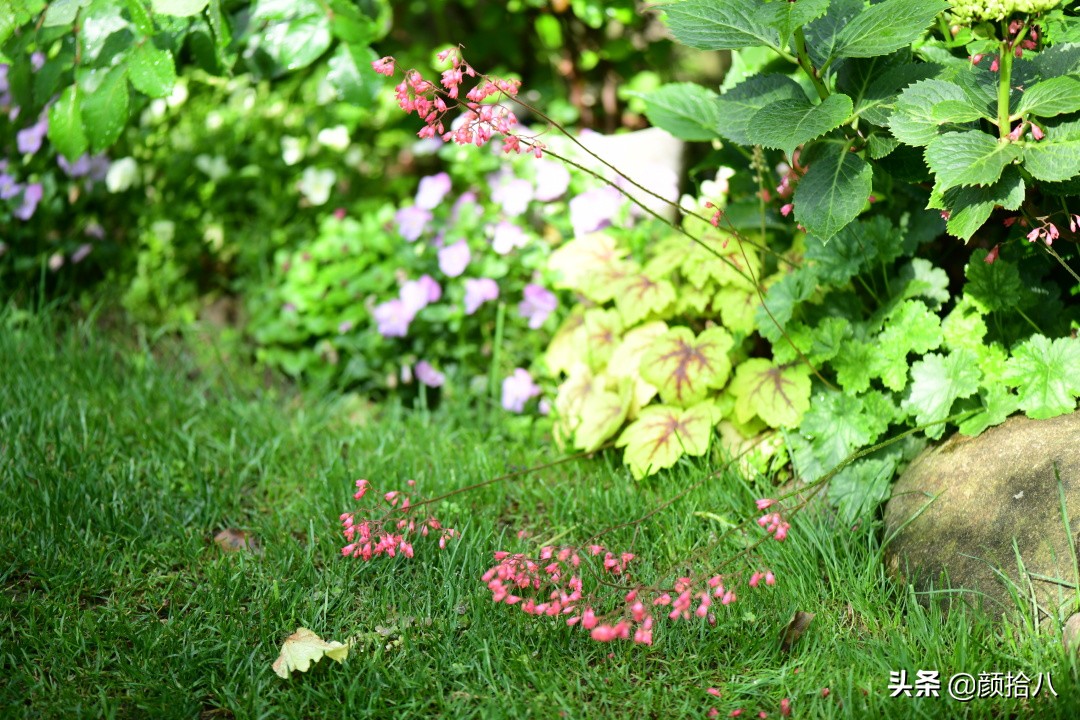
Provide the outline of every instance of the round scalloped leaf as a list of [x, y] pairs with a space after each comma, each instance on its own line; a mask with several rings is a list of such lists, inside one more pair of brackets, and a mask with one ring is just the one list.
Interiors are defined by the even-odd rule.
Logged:
[[666, 280], [655, 280], [644, 273], [639, 272], [628, 276], [616, 284], [614, 297], [616, 306], [626, 326], [634, 325], [650, 315], [661, 316], [677, 298], [674, 286]]
[[935, 439], [941, 437], [945, 429], [945, 424], [940, 422], [948, 417], [955, 400], [972, 396], [978, 389], [981, 373], [977, 365], [977, 358], [970, 350], [960, 349], [945, 355], [931, 353], [911, 366], [912, 381], [909, 396], [903, 403], [904, 408], [916, 415], [916, 425], [926, 425], [930, 423], [940, 423], [925, 430], [927, 436]]
[[1017, 387], [1020, 397], [1019, 406], [1030, 418], [1043, 419], [1075, 411], [1080, 393], [1080, 341], [1073, 338], [1058, 338], [1052, 341], [1041, 335], [1034, 335], [1013, 350], [1013, 356], [1008, 360], [1006, 383]]
[[660, 405], [645, 408], [638, 419], [626, 428], [615, 444], [620, 447], [625, 447], [624, 461], [630, 468], [632, 474], [637, 479], [674, 465], [683, 454], [701, 456], [707, 451], [712, 435], [715, 416], [714, 403], [704, 402], [687, 409]]
[[577, 363], [586, 361], [584, 353], [587, 347], [585, 338], [584, 317], [584, 310], [578, 305], [559, 327], [548, 346], [544, 356], [544, 361], [550, 374], [557, 377], [561, 373], [569, 373], [571, 368]]
[[626, 419], [632, 404], [634, 384], [630, 378], [623, 378], [616, 392], [604, 389], [589, 394], [582, 403], [579, 423], [574, 433], [575, 445], [580, 450], [591, 452], [597, 449], [618, 431]]
[[[618, 268], [623, 265], [622, 260], [629, 251], [618, 246], [614, 238], [604, 233], [594, 233], [570, 241], [553, 252], [548, 260], [548, 268], [561, 276], [555, 287], [576, 290], [585, 293], [594, 284], [592, 278], [601, 274], [606, 276], [611, 274], [613, 268]], [[589, 297], [598, 303], [610, 299], [610, 295], [602, 300]]]
[[703, 400], [711, 389], [720, 389], [727, 382], [731, 369], [727, 353], [733, 345], [733, 339], [724, 329], [717, 327], [708, 329], [696, 338], [688, 328], [678, 326], [659, 338], [641, 360], [641, 374], [644, 379], [657, 387], [664, 402], [686, 407]]
[[730, 388], [736, 398], [735, 415], [739, 422], [746, 423], [756, 415], [771, 427], [796, 427], [809, 407], [811, 384], [809, 377], [810, 371], [806, 364], [778, 367], [768, 360], [753, 357], [738, 366]]
[[595, 371], [599, 372], [606, 366], [615, 348], [619, 342], [623, 331], [623, 324], [617, 312], [613, 310], [606, 310], [595, 308], [586, 311], [584, 317], [585, 338], [586, 350], [590, 367]]

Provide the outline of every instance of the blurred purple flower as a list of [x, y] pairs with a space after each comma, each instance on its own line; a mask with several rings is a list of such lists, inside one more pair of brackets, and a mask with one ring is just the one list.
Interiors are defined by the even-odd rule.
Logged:
[[424, 274], [416, 281], [426, 290], [428, 303], [436, 302], [442, 297], [442, 290], [439, 284], [430, 275]]
[[546, 416], [550, 414], [551, 410], [551, 404], [546, 398], [542, 398], [538, 404], [538, 411], [541, 415]]
[[446, 172], [421, 178], [415, 200], [415, 206], [427, 210], [432, 210], [436, 208], [450, 191], [452, 186], [450, 177]]
[[427, 223], [432, 219], [432, 214], [427, 210], [414, 206], [410, 206], [401, 209], [395, 214], [395, 219], [398, 224], [398, 231], [407, 241], [412, 242], [418, 239], [421, 235], [426, 227]]
[[91, 222], [86, 227], [84, 231], [85, 235], [98, 239], [103, 239], [105, 235], [104, 228], [97, 222]]
[[499, 204], [506, 215], [510, 217], [515, 217], [525, 212], [529, 203], [533, 198], [533, 187], [528, 181], [504, 174], [492, 175], [489, 180], [492, 191], [491, 197], [493, 201]]
[[624, 198], [618, 189], [607, 186], [583, 193], [573, 198], [569, 203], [571, 222], [576, 237], [593, 232], [609, 225], [619, 210]]
[[427, 285], [415, 280], [405, 282], [402, 286], [399, 292], [399, 297], [407, 317], [407, 322], [411, 322], [417, 313], [429, 304], [430, 291]]
[[73, 253], [71, 257], [72, 264], [77, 264], [83, 261], [93, 250], [93, 245], [89, 243], [84, 243], [77, 248]]
[[47, 114], [43, 113], [38, 122], [19, 131], [16, 136], [17, 147], [19, 152], [25, 154], [34, 154], [40, 149], [48, 129], [48, 118]]
[[0, 172], [0, 200], [7, 200], [19, 194], [22, 190], [23, 186], [17, 183], [15, 177], [4, 172]]
[[452, 218], [455, 222], [459, 220], [462, 212], [470, 209], [475, 217], [483, 213], [482, 208], [479, 207], [477, 196], [473, 191], [466, 191], [459, 196], [452, 207]]
[[455, 243], [440, 249], [438, 252], [438, 258], [440, 270], [448, 277], [456, 277], [462, 274], [467, 266], [471, 259], [471, 254], [467, 242], [463, 239]]
[[518, 226], [508, 221], [502, 221], [495, 225], [492, 246], [495, 252], [501, 255], [505, 255], [511, 252], [515, 248], [522, 248], [527, 244], [528, 238], [522, 229]]
[[415, 367], [415, 376], [421, 383], [429, 387], [441, 387], [445, 381], [445, 375], [437, 370], [429, 364], [426, 360], [421, 360]]
[[36, 51], [31, 54], [31, 65], [34, 72], [39, 71], [44, 66], [46, 58], [44, 54], [40, 51]]
[[485, 302], [492, 301], [498, 298], [499, 294], [499, 289], [497, 283], [493, 280], [489, 278], [481, 278], [477, 279], [465, 279], [465, 296], [464, 300], [466, 315], [472, 315]]
[[543, 202], [547, 202], [556, 199], [565, 193], [571, 180], [570, 173], [562, 163], [544, 159], [540, 159], [533, 163], [536, 170], [536, 199]]
[[352, 330], [354, 324], [351, 320], [347, 320], [339, 323], [338, 330], [339, 334], [345, 334]]
[[540, 285], [529, 283], [524, 289], [524, 299], [519, 305], [519, 314], [529, 320], [528, 325], [531, 329], [537, 329], [542, 326], [548, 317], [557, 308], [557, 299], [555, 295]]
[[99, 182], [105, 180], [112, 163], [108, 156], [102, 154], [91, 156], [90, 161], [89, 177], [93, 180]]
[[84, 154], [78, 158], [74, 163], [70, 163], [62, 154], [57, 154], [57, 164], [66, 175], [72, 178], [76, 178], [84, 176], [88, 174], [90, 170], [90, 154]]
[[39, 183], [33, 183], [26, 186], [23, 195], [23, 202], [21, 206], [15, 210], [13, 214], [18, 218], [24, 221], [28, 220], [33, 216], [40, 201], [43, 195], [43, 186]]
[[511, 376], [505, 378], [502, 384], [502, 391], [501, 404], [504, 409], [517, 413], [523, 412], [526, 401], [540, 394], [541, 390], [533, 381], [529, 372], [521, 368], [516, 368]]
[[378, 326], [378, 332], [385, 337], [405, 337], [408, 332], [408, 328], [413, 316], [408, 311], [402, 299], [393, 299], [376, 306], [372, 312]]

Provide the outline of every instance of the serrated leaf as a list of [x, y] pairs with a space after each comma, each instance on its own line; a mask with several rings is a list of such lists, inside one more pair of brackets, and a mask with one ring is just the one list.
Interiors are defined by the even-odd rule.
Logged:
[[983, 409], [960, 423], [958, 429], [961, 434], [972, 436], [978, 435], [988, 428], [1002, 423], [1019, 408], [1019, 397], [998, 385], [993, 385], [982, 389], [979, 394]]
[[155, 47], [149, 39], [134, 47], [128, 57], [129, 77], [133, 86], [142, 93], [151, 97], [158, 98], [167, 96], [171, 93], [177, 77], [172, 52]]
[[870, 57], [887, 54], [906, 46], [919, 39], [941, 10], [947, 7], [947, 3], [924, 0], [884, 0], [866, 8], [847, 23], [839, 33], [831, 53], [831, 57]]
[[888, 155], [900, 145], [900, 141], [892, 136], [876, 133], [868, 137], [868, 150], [871, 158], [875, 159], [880, 159]]
[[993, 263], [986, 263], [985, 259], [988, 253], [985, 249], [978, 249], [973, 252], [969, 261], [965, 267], [966, 282], [963, 291], [965, 296], [977, 301], [989, 311], [1009, 311], [1016, 307], [1016, 301], [1023, 291], [1023, 284], [1016, 264], [1000, 258]]
[[[90, 82], [79, 81], [85, 93], [81, 98], [81, 113], [84, 126], [93, 152], [101, 152], [116, 142], [127, 123], [129, 106], [129, 97], [126, 66], [119, 65], [106, 72], [95, 87], [90, 86]], [[90, 72], [103, 73], [103, 69]]]
[[623, 325], [617, 312], [595, 308], [586, 311], [584, 315], [584, 327], [589, 366], [595, 371], [599, 371], [606, 366], [621, 336]]
[[80, 109], [80, 92], [77, 85], [71, 85], [63, 91], [57, 101], [49, 110], [48, 138], [53, 145], [69, 162], [73, 162], [87, 151], [88, 143], [82, 120]]
[[983, 317], [987, 311], [985, 307], [965, 294], [942, 322], [943, 343], [946, 348], [952, 350], [965, 348], [973, 351], [984, 345], [984, 338], [987, 332], [987, 327]]
[[778, 49], [780, 39], [778, 30], [770, 24], [775, 15], [774, 10], [758, 0], [686, 0], [675, 4], [664, 7], [669, 27], [676, 41], [686, 46], [701, 50], [730, 50], [764, 45]]
[[51, 27], [64, 26], [73, 23], [80, 9], [89, 5], [92, 0], [54, 0], [49, 3], [42, 20], [43, 27]]
[[691, 330], [685, 327], [676, 327], [655, 340], [652, 346], [642, 359], [640, 367], [642, 378], [657, 387], [664, 402], [685, 407], [692, 405], [704, 399], [712, 389], [722, 388], [730, 376], [731, 365], [727, 355], [733, 344], [733, 338], [722, 328], [716, 327], [708, 329], [695, 338]]
[[847, 151], [846, 145], [834, 144], [815, 157], [809, 168], [797, 186], [793, 198], [795, 220], [812, 233], [826, 242], [858, 216], [872, 191], [872, 168], [856, 154]]
[[892, 479], [897, 467], [897, 459], [892, 454], [884, 457], [871, 457], [855, 462], [833, 477], [829, 484], [828, 499], [835, 504], [844, 524], [849, 525], [869, 516], [889, 497]]
[[966, 98], [962, 100], [945, 100], [938, 103], [931, 109], [931, 119], [939, 124], [972, 122], [981, 119], [992, 119], [986, 108], [977, 106]]
[[826, 14], [807, 25], [804, 30], [807, 48], [814, 66], [820, 68], [831, 60], [843, 29], [865, 8], [863, 0], [832, 0]]
[[589, 394], [585, 399], [580, 410], [580, 421], [574, 433], [575, 445], [578, 449], [587, 452], [595, 451], [621, 428], [627, 417], [633, 398], [633, 381], [625, 377], [616, 391], [602, 390]]
[[1080, 44], [1074, 43], [1059, 43], [1036, 54], [1033, 62], [1038, 73], [1041, 77], [1050, 78], [1072, 74], [1080, 73]]
[[759, 332], [774, 345], [782, 341], [782, 329], [786, 328], [798, 304], [808, 299], [816, 289], [816, 275], [805, 268], [787, 274], [769, 287], [764, 296], [764, 303], [758, 305], [755, 318], [755, 323]]
[[722, 323], [731, 332], [749, 334], [755, 329], [755, 317], [759, 304], [759, 300], [756, 292], [735, 287], [725, 287], [718, 291], [713, 301], [714, 307], [719, 311]]
[[747, 132], [751, 117], [759, 110], [773, 103], [789, 100], [806, 99], [806, 94], [794, 80], [786, 75], [755, 75], [727, 91], [717, 99], [718, 118], [716, 128], [717, 132], [726, 139], [741, 145], [751, 145]]
[[756, 415], [771, 427], [791, 428], [798, 425], [809, 406], [811, 383], [809, 378], [810, 370], [804, 363], [781, 368], [762, 358], [753, 358], [739, 364], [729, 390], [736, 398], [735, 413], [738, 420], [745, 423]]
[[901, 303], [889, 314], [885, 327], [875, 342], [877, 350], [871, 361], [870, 371], [873, 376], [880, 377], [885, 387], [898, 392], [907, 384], [908, 353], [922, 354], [939, 347], [943, 340], [939, 317], [920, 301], [908, 300]]
[[978, 390], [981, 374], [977, 366], [975, 354], [963, 348], [944, 355], [934, 353], [928, 354], [911, 366], [912, 381], [909, 396], [903, 401], [903, 407], [914, 414], [917, 426], [937, 422], [938, 424], [926, 429], [925, 434], [932, 439], [940, 438], [945, 430], [945, 424], [939, 422], [949, 416], [952, 405], [957, 399], [969, 397]]
[[817, 393], [799, 426], [799, 431], [810, 443], [811, 449], [820, 464], [827, 468], [835, 467], [854, 451], [873, 442], [877, 438], [873, 431], [875, 423], [867, 416], [862, 401], [853, 394], [832, 391]]
[[[811, 364], [817, 366], [834, 358], [840, 353], [844, 342], [851, 334], [851, 324], [847, 319], [839, 317], [826, 317], [813, 327], [800, 323], [792, 323], [787, 327], [788, 337]], [[773, 345], [773, 358], [776, 363], [784, 364], [801, 360], [790, 343], [782, 340]]]
[[209, 0], [150, 0], [154, 12], [166, 15], [185, 17], [195, 15], [203, 11], [209, 3]]
[[780, 38], [779, 43], [780, 47], [786, 47], [791, 34], [796, 30], [825, 14], [830, 4], [830, 0], [799, 0], [799, 2], [778, 2], [770, 3], [768, 7], [774, 13], [769, 23], [779, 32]]
[[658, 89], [644, 96], [646, 108], [645, 113], [652, 125], [662, 128], [676, 137], [688, 141], [708, 141], [716, 138], [719, 115], [716, 93], [696, 83], [673, 83], [663, 85]]
[[988, 185], [997, 181], [1005, 167], [1021, 155], [1021, 150], [1016, 144], [999, 140], [981, 131], [974, 130], [963, 132], [952, 132], [939, 136], [930, 142], [925, 151], [926, 163], [936, 175], [936, 188], [942, 192], [959, 185]]
[[898, 98], [895, 110], [889, 118], [889, 127], [895, 137], [908, 145], [919, 146], [927, 145], [938, 136], [941, 130], [940, 125], [933, 117], [933, 107], [947, 100], [966, 102], [967, 97], [961, 87], [955, 83], [936, 79], [918, 81], [903, 91]]
[[951, 212], [946, 224], [949, 233], [966, 241], [984, 224], [996, 207], [1000, 206], [1010, 210], [1017, 210], [1023, 202], [1026, 192], [1025, 182], [1018, 169], [1010, 165], [1004, 169], [1000, 178], [991, 185], [955, 187], [945, 191], [941, 203]]
[[626, 428], [615, 444], [619, 447], [625, 447], [624, 462], [629, 466], [634, 477], [638, 479], [674, 465], [683, 454], [701, 456], [707, 451], [713, 432], [715, 410], [712, 402], [706, 402], [687, 409], [664, 406], [651, 406], [644, 409], [638, 419]]
[[1019, 407], [1031, 418], [1044, 419], [1072, 412], [1076, 409], [1080, 388], [1080, 341], [1074, 338], [1058, 338], [1052, 341], [1041, 335], [1034, 335], [1014, 349], [1007, 365], [1006, 383], [1017, 388], [1019, 396]]
[[817, 138], [840, 125], [852, 114], [852, 102], [848, 96], [838, 93], [830, 96], [817, 105], [812, 105], [807, 98], [777, 101], [756, 112], [747, 126], [746, 132], [751, 144], [784, 150], [790, 158], [796, 148], [806, 142]]
[[309, 629], [301, 627], [285, 640], [278, 657], [272, 666], [275, 673], [283, 679], [288, 679], [292, 671], [307, 672], [312, 664], [319, 662], [324, 656], [342, 664], [348, 656], [349, 645], [334, 641], [325, 641]]
[[869, 220], [853, 222], [836, 234], [827, 244], [814, 235], [807, 235], [805, 242], [806, 247], [805, 258], [814, 263], [815, 273], [822, 279], [834, 285], [843, 285], [865, 268], [878, 266], [881, 262], [888, 263], [900, 255], [904, 235], [884, 217], [877, 216]]
[[890, 292], [896, 302], [918, 297], [933, 301], [932, 307], [937, 308], [949, 301], [951, 296], [949, 290], [949, 277], [943, 269], [936, 267], [926, 258], [913, 258], [911, 262], [903, 266], [890, 281]]
[[1013, 114], [1020, 115], [1029, 114], [1039, 117], [1051, 117], [1080, 110], [1080, 76], [1060, 76], [1047, 79], [1025, 89]]
[[1050, 182], [1066, 181], [1080, 175], [1080, 140], [1055, 141], [1048, 138], [1038, 142], [1028, 142], [1024, 149], [1024, 167], [1036, 178]]
[[633, 326], [650, 315], [662, 315], [676, 299], [675, 287], [666, 280], [655, 280], [644, 273], [636, 273], [623, 279], [615, 289], [615, 304], [622, 318], [624, 326]]
[[832, 364], [837, 376], [837, 381], [844, 390], [851, 393], [862, 393], [868, 389], [872, 380], [871, 367], [876, 351], [875, 347], [862, 341], [854, 339], [849, 339], [844, 342], [841, 350], [834, 359]]
[[902, 50], [887, 56], [851, 59], [843, 63], [838, 70], [837, 87], [852, 97], [854, 104], [854, 113], [876, 125], [886, 126], [895, 108], [901, 91], [915, 82], [931, 77], [941, 69], [932, 63], [911, 63], [911, 53], [907, 50]]

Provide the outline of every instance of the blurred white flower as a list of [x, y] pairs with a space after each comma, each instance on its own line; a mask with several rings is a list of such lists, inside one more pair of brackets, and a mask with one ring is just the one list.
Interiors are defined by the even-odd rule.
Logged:
[[291, 166], [300, 162], [304, 156], [304, 151], [301, 139], [290, 136], [283, 136], [281, 141], [282, 153], [282, 158], [287, 166]]
[[337, 126], [320, 130], [317, 136], [317, 141], [321, 144], [337, 152], [342, 152], [348, 148], [350, 143], [350, 135], [348, 129], [343, 125], [337, 125]]
[[230, 171], [228, 163], [224, 157], [219, 155], [211, 157], [205, 154], [200, 154], [195, 159], [195, 166], [209, 177], [212, 181], [216, 182], [228, 175]]
[[166, 99], [167, 105], [171, 108], [176, 108], [185, 103], [189, 95], [187, 87], [186, 80], [181, 78], [174, 84], [172, 92]]
[[113, 162], [108, 171], [105, 180], [108, 190], [112, 193], [116, 193], [124, 191], [133, 186], [138, 178], [138, 166], [133, 157], [125, 157]]
[[299, 190], [310, 203], [317, 206], [325, 204], [336, 181], [336, 173], [330, 169], [320, 169], [312, 167], [306, 167], [303, 172], [299, 184]]

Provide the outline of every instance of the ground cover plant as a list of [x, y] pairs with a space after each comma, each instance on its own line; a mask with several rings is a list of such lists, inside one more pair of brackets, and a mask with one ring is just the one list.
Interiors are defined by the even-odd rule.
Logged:
[[[1070, 718], [1077, 707], [1075, 660], [1061, 649], [1060, 641], [1025, 624], [1006, 630], [977, 615], [942, 616], [884, 577], [874, 520], [851, 527], [828, 513], [798, 516], [785, 542], [762, 545], [759, 561], [775, 574], [775, 586], [737, 587], [738, 601], [715, 610], [715, 621], [662, 622], [650, 646], [597, 643], [561, 622], [502, 612], [481, 577], [496, 550], [528, 551], [550, 543], [576, 543], [612, 526], [612, 518], [639, 518], [717, 469], [706, 462], [682, 463], [666, 481], [628, 485], [620, 465], [602, 457], [558, 466], [441, 500], [431, 511], [462, 534], [439, 552], [436, 542], [416, 542], [414, 558], [342, 559], [339, 520], [325, 511], [351, 509], [358, 475], [382, 489], [399, 488], [428, 497], [553, 459], [538, 442], [449, 405], [430, 415], [384, 406], [357, 426], [339, 401], [236, 390], [221, 366], [200, 376], [187, 351], [164, 343], [139, 349], [124, 334], [103, 338], [92, 323], [68, 324], [7, 311], [0, 336], [2, 428], [0, 610], [7, 620], [0, 641], [4, 680], [0, 698], [6, 716], [323, 717], [348, 712], [365, 716], [522, 717], [543, 706], [569, 717], [730, 715], [779, 717], [784, 703], [793, 717], [928, 716], [1000, 717], [1002, 713]], [[773, 490], [767, 478], [748, 478], [730, 468], [638, 526], [618, 529], [597, 541], [638, 552], [642, 576], [679, 569], [729, 524], [756, 512], [753, 499]], [[942, 672], [1051, 673], [1056, 699], [1045, 689], [1035, 698], [951, 703], [941, 698], [889, 698], [889, 671], [917, 665]], [[343, 665], [325, 661], [284, 681], [270, 667], [297, 626], [351, 647]], [[780, 638], [796, 610], [816, 615], [796, 642], [782, 652]], [[706, 551], [700, 561], [717, 561], [743, 545], [737, 538]], [[213, 541], [221, 530], [232, 530], [231, 547], [251, 548], [229, 553]], [[748, 577], [760, 564], [724, 569]]]

